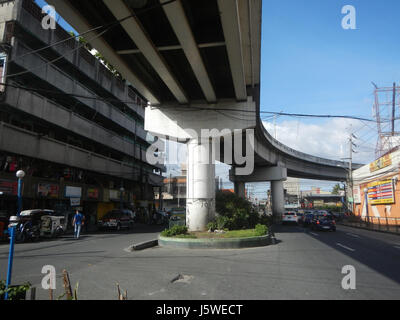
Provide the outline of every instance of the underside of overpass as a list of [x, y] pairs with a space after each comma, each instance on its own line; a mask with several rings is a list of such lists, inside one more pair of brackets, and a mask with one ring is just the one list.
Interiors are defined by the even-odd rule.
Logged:
[[[263, 0], [93, 0], [89, 1], [75, 0], [47, 0], [49, 4], [54, 5], [57, 12], [80, 33], [99, 27], [95, 31], [85, 34], [85, 39], [151, 104], [146, 110], [145, 129], [157, 136], [177, 139], [188, 144], [187, 224], [190, 230], [204, 230], [207, 223], [215, 215], [215, 194], [213, 154], [207, 151], [215, 145], [216, 139], [242, 136], [240, 144], [233, 144], [231, 164], [233, 165], [232, 178], [239, 193], [245, 182], [262, 181], [272, 181], [274, 212], [279, 218], [283, 211], [283, 181], [289, 176], [314, 179], [343, 181], [347, 178], [346, 163], [311, 156], [291, 149], [272, 138], [263, 126], [260, 117], [261, 16]], [[254, 156], [254, 171], [239, 173], [243, 166], [243, 155], [251, 156], [248, 151]], [[201, 135], [204, 129], [215, 130], [210, 136]]]

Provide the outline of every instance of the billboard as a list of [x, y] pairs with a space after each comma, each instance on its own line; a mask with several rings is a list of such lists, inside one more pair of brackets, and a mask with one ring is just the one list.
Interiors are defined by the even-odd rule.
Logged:
[[371, 173], [377, 171], [381, 169], [389, 166], [392, 165], [392, 161], [391, 154], [388, 154], [371, 163], [370, 164], [370, 171]]
[[82, 194], [82, 188], [79, 187], [67, 186], [65, 188], [65, 197], [68, 198], [81, 198]]
[[6, 180], [0, 180], [0, 191], [2, 194], [13, 195], [17, 195], [18, 191], [18, 183], [14, 181]]
[[43, 183], [39, 183], [38, 186], [38, 196], [43, 197], [45, 197], [58, 198], [59, 192], [59, 186], [54, 184]]
[[87, 197], [90, 199], [96, 199], [96, 201], [99, 197], [99, 189], [93, 188], [89, 188], [87, 191]]
[[373, 205], [384, 204], [394, 204], [395, 202], [395, 198], [392, 180], [382, 180], [384, 181], [379, 181], [368, 184], [368, 202]]
[[356, 204], [360, 204], [361, 202], [361, 195], [360, 186], [357, 186], [353, 188], [353, 193], [354, 203]]

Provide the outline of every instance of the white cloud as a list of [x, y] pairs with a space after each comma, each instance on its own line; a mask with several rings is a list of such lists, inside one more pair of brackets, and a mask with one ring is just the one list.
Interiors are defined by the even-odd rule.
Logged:
[[[349, 157], [349, 140], [350, 132], [354, 132], [354, 129], [360, 127], [360, 122], [355, 120], [341, 119], [332, 119], [320, 124], [310, 124], [295, 120], [279, 122], [275, 125], [270, 122], [264, 122], [264, 126], [273, 137], [276, 135], [277, 140], [296, 150], [316, 156], [331, 159], [338, 160]], [[375, 158], [372, 148], [365, 152], [365, 149], [356, 150], [358, 153], [352, 155], [355, 162], [367, 163]]]

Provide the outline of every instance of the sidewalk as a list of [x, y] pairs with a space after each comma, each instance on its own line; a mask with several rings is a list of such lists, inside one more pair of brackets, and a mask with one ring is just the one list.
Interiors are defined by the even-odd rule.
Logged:
[[380, 232], [392, 234], [400, 235], [400, 225], [394, 225], [378, 224], [368, 223], [364, 221], [360, 222], [352, 222], [340, 221], [342, 222], [338, 222], [338, 224], [345, 226], [362, 229]]

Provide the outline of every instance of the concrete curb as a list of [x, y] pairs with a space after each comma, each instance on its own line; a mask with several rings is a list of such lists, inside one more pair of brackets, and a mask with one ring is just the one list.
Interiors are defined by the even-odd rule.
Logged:
[[153, 247], [158, 246], [159, 242], [158, 239], [154, 239], [156, 240], [152, 240], [136, 244], [133, 245], [129, 247], [130, 252], [131, 251], [135, 251], [147, 249]]
[[271, 237], [268, 235], [264, 236], [245, 238], [219, 239], [197, 239], [175, 238], [165, 237], [159, 236], [158, 243], [161, 246], [166, 247], [170, 247], [192, 249], [237, 249], [267, 246], [271, 244]]

